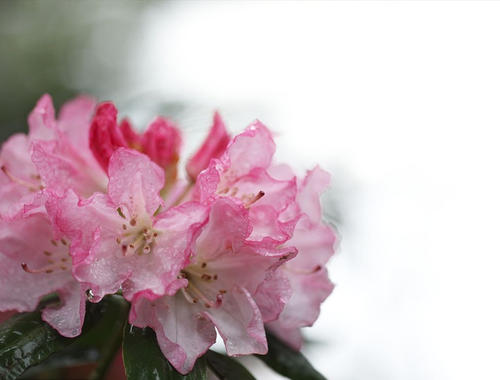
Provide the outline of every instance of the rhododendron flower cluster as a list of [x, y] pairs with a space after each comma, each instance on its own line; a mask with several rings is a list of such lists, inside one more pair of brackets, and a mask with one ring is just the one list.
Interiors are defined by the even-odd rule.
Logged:
[[16, 134], [3, 144], [0, 155], [0, 311], [33, 311], [44, 296], [56, 293], [61, 302], [43, 308], [42, 318], [64, 336], [75, 337], [81, 333], [86, 301], [99, 302], [105, 295], [119, 293], [131, 304], [129, 323], [138, 327], [152, 327], [164, 355], [180, 373], [189, 373], [197, 359], [214, 344], [218, 332], [224, 341], [228, 355], [234, 356], [267, 352], [266, 327], [298, 350], [301, 343], [300, 328], [312, 325], [318, 317], [320, 305], [333, 289], [325, 265], [333, 253], [335, 238], [334, 230], [322, 221], [319, 197], [329, 182], [329, 175], [318, 166], [299, 179], [288, 165], [273, 163], [275, 145], [271, 133], [261, 122], [255, 121], [241, 133], [231, 138], [217, 112], [207, 138], [187, 162], [185, 170], [178, 169], [182, 138], [180, 131], [172, 121], [157, 116], [141, 134], [125, 119], [119, 120], [117, 110], [111, 101], [98, 104], [91, 98], [79, 97], [65, 104], [56, 118], [51, 98], [45, 94], [28, 117], [29, 134]]

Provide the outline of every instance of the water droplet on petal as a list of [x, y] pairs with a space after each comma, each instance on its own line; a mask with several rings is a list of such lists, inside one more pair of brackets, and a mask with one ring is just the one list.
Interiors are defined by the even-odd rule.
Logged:
[[93, 289], [88, 289], [86, 292], [87, 299], [90, 301], [92, 301], [93, 300], [95, 296], [92, 290]]

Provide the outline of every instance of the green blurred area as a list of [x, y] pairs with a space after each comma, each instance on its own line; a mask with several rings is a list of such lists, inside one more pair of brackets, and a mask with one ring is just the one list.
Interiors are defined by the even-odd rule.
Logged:
[[0, 8], [0, 141], [3, 141], [14, 132], [27, 130], [26, 118], [40, 96], [44, 93], [51, 94], [57, 107], [77, 93], [87, 93], [102, 99], [108, 99], [130, 86], [131, 67], [130, 62], [133, 46], [141, 43], [140, 27], [141, 13], [156, 2], [112, 0], [103, 1], [23, 0], [17, 1], [1, 0]]

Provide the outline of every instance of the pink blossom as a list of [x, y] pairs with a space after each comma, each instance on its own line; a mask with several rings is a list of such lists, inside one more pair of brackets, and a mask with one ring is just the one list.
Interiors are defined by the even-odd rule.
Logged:
[[[318, 167], [308, 172], [300, 185], [297, 197], [297, 203], [292, 207], [297, 207], [300, 217], [291, 239], [285, 245], [292, 246], [298, 249], [298, 255], [281, 267], [279, 271], [289, 280], [292, 290], [292, 294], [278, 320], [268, 324], [272, 331], [295, 348], [299, 350], [302, 340], [299, 329], [313, 324], [318, 317], [321, 304], [333, 290], [333, 285], [329, 279], [325, 265], [333, 254], [336, 237], [333, 228], [322, 222], [320, 196], [329, 183], [329, 174]], [[281, 173], [283, 176], [283, 168], [280, 168]], [[274, 169], [275, 175], [278, 170]]]
[[297, 349], [301, 344], [300, 328], [312, 325], [318, 317], [321, 304], [333, 289], [325, 265], [333, 253], [336, 233], [322, 221], [320, 196], [329, 182], [329, 175], [316, 166], [299, 182], [289, 166], [273, 164], [275, 144], [269, 130], [257, 120], [231, 140], [220, 116], [216, 113], [208, 137], [186, 165], [187, 180], [178, 179], [177, 167], [181, 142], [180, 132], [171, 121], [157, 117], [142, 134], [135, 131], [126, 118], [118, 124], [117, 111], [112, 102], [103, 102], [96, 108], [93, 100], [82, 96], [64, 105], [56, 120], [51, 98], [47, 95], [42, 97], [28, 119], [30, 133], [14, 135], [3, 145], [0, 156], [0, 310], [33, 310], [44, 295], [57, 292], [61, 299], [61, 306], [44, 308], [43, 318], [67, 337], [80, 333], [85, 304], [84, 291], [91, 290], [93, 303], [120, 290], [132, 305], [129, 321], [139, 327], [151, 326], [155, 331], [161, 350], [174, 367], [182, 373], [189, 372], [197, 359], [214, 343], [217, 331], [223, 339], [229, 356], [267, 353], [264, 325]]
[[213, 118], [213, 124], [204, 142], [194, 155], [190, 158], [186, 166], [187, 173], [191, 181], [195, 182], [200, 172], [206, 168], [212, 158], [218, 158], [225, 150], [229, 142], [230, 138], [223, 121], [218, 112], [215, 112]]
[[0, 174], [0, 215], [7, 217], [12, 217], [22, 211], [24, 206], [32, 204], [36, 195], [43, 187], [41, 183], [41, 178], [31, 160], [30, 153], [30, 141], [29, 137], [23, 134], [16, 134], [3, 144], [0, 154], [1, 171]]
[[28, 122], [30, 129], [28, 135], [16, 134], [3, 144], [0, 154], [0, 215], [7, 217], [12, 217], [33, 203], [42, 189], [49, 188], [53, 191], [61, 192], [70, 187], [83, 196], [88, 196], [94, 192], [105, 187], [106, 181], [105, 174], [101, 171], [88, 148], [88, 131], [90, 118], [94, 108], [94, 101], [86, 97], [79, 97], [62, 106], [58, 120], [55, 119], [55, 113], [50, 95], [44, 95], [38, 102], [35, 108], [28, 117]]
[[51, 224], [46, 215], [37, 213], [28, 216], [15, 218], [8, 221], [0, 219], [0, 311], [15, 310], [19, 312], [34, 310], [43, 296], [56, 292], [60, 296], [61, 306], [47, 307], [42, 311], [42, 318], [63, 335], [69, 337], [73, 337], [80, 334], [85, 312], [85, 286], [77, 282], [71, 275], [71, 258], [69, 254], [69, 241], [63, 237], [57, 238], [53, 236]]
[[[177, 293], [152, 300], [141, 297], [133, 302], [130, 318], [131, 323], [140, 327], [150, 326], [155, 330], [160, 347], [165, 355], [175, 368], [182, 373], [189, 372], [197, 359], [215, 342], [215, 326], [224, 340], [228, 354], [234, 356], [256, 353], [263, 354], [267, 352], [267, 346], [264, 329], [266, 317], [276, 318], [284, 305], [278, 301], [289, 298], [289, 289], [285, 278], [279, 287], [267, 287], [266, 292], [260, 291], [263, 284], [272, 277], [277, 267], [293, 257], [296, 253], [295, 248], [277, 248], [271, 249], [246, 240], [252, 234], [248, 208], [240, 201], [227, 198], [220, 198], [211, 205], [209, 220], [196, 242], [193, 255], [187, 265], [180, 272]], [[256, 298], [266, 306], [266, 314], [262, 313]]]
[[72, 239], [71, 252], [73, 259], [73, 274], [79, 281], [89, 283], [97, 301], [106, 294], [114, 293], [122, 287], [124, 295], [129, 301], [140, 294], [151, 299], [169, 292], [169, 285], [177, 280], [177, 275], [189, 258], [193, 242], [206, 218], [206, 207], [192, 202], [160, 212], [163, 202], [159, 194], [164, 184], [164, 171], [144, 155], [136, 151], [125, 148], [120, 148], [111, 155], [108, 168], [109, 182], [107, 194], [98, 193], [83, 202], [71, 189], [62, 197], [52, 196], [47, 203], [49, 213], [60, 230]]
[[[297, 248], [298, 256], [285, 264], [261, 285], [255, 297], [263, 313], [267, 314], [267, 325], [277, 334], [295, 348], [299, 348], [301, 343], [300, 328], [312, 325], [318, 317], [321, 304], [332, 291], [333, 287], [324, 266], [333, 253], [335, 235], [331, 227], [322, 222], [319, 197], [329, 183], [329, 175], [318, 167], [308, 173], [297, 189], [296, 179], [292, 170], [287, 165], [276, 165], [272, 163], [275, 147], [271, 135], [265, 126], [259, 122], [255, 122], [242, 133], [234, 138], [220, 158], [212, 160], [208, 168], [199, 175], [195, 188], [194, 197], [202, 202], [210, 202], [221, 197], [239, 198], [249, 207], [249, 217], [252, 229], [248, 240], [270, 247], [280, 246]], [[275, 300], [273, 304], [280, 304], [284, 309], [274, 313], [260, 296], [267, 295], [280, 286], [291, 287], [290, 298]]]
[[116, 149], [128, 146], [127, 142], [117, 126], [117, 111], [113, 103], [109, 102], [105, 102], [98, 105], [90, 127], [89, 141], [90, 147], [95, 157], [104, 170], [107, 171], [110, 158]]
[[147, 155], [156, 163], [165, 169], [168, 183], [175, 181], [177, 175], [176, 168], [179, 157], [179, 151], [181, 144], [181, 137], [180, 132], [171, 121], [158, 116], [148, 127], [145, 132], [141, 135], [134, 131], [129, 121], [125, 119], [118, 126], [117, 119], [117, 110], [112, 102], [104, 102], [98, 105], [90, 130], [90, 147], [96, 158], [104, 170], [108, 170], [109, 161], [113, 153], [120, 147], [125, 147], [137, 150]]
[[193, 198], [203, 203], [210, 202], [220, 197], [228, 197], [240, 200], [250, 207], [250, 218], [253, 229], [250, 239], [256, 241], [265, 242], [271, 247], [277, 244], [282, 244], [290, 238], [297, 219], [296, 215], [285, 212], [295, 200], [297, 189], [295, 177], [289, 178], [283, 180], [272, 177], [269, 173], [275, 149], [275, 144], [269, 131], [261, 122], [257, 121], [252, 124], [242, 133], [235, 136], [219, 159], [212, 159], [207, 169], [199, 174], [193, 193]]

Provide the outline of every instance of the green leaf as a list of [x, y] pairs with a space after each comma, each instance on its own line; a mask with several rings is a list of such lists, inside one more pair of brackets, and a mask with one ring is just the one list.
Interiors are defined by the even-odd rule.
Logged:
[[124, 329], [123, 346], [123, 358], [127, 380], [177, 380], [181, 379], [192, 380], [207, 380], [207, 365], [204, 358], [199, 358], [191, 372], [186, 375], [181, 375], [172, 367], [159, 348], [154, 331], [149, 328], [141, 329], [127, 324]]
[[[92, 333], [87, 334], [82, 338], [87, 340], [88, 344], [96, 343], [99, 348], [100, 359], [96, 368], [90, 376], [90, 380], [97, 380], [104, 379], [107, 371], [115, 356], [122, 342], [123, 328], [126, 323], [129, 308], [129, 304], [120, 296], [108, 296], [102, 311], [103, 317], [94, 329], [92, 329]], [[78, 344], [82, 347], [82, 341]]]
[[114, 296], [106, 296], [99, 304], [87, 303], [85, 322], [80, 336], [72, 339], [62, 337], [46, 323], [41, 320], [39, 311], [28, 313], [19, 314], [10, 319], [0, 326], [0, 379], [14, 379], [23, 374], [23, 378], [33, 378], [38, 374], [59, 368], [86, 363], [94, 362], [103, 356], [109, 347], [109, 342], [113, 334], [118, 334], [121, 340], [121, 331], [127, 315], [128, 304], [122, 297]]
[[228, 380], [255, 380], [251, 373], [242, 365], [237, 361], [225, 355], [209, 350], [205, 356], [209, 366], [211, 369], [219, 379]]
[[57, 331], [41, 320], [40, 312], [35, 312], [18, 314], [7, 321], [0, 326], [0, 378], [7, 380], [15, 379], [23, 373], [29, 367], [40, 363], [46, 359], [52, 354], [62, 349], [71, 343], [71, 339], [60, 336]]
[[254, 355], [266, 363], [271, 368], [280, 374], [294, 380], [326, 380], [326, 378], [313, 368], [306, 358], [299, 352], [294, 350], [273, 335], [267, 332], [268, 352], [266, 355]]

